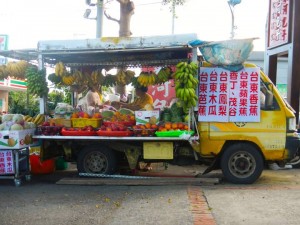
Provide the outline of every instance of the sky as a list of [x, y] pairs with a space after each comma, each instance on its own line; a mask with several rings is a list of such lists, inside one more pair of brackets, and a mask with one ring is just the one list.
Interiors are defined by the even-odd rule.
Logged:
[[[36, 48], [39, 40], [54, 40], [77, 39], [96, 38], [96, 20], [82, 18], [86, 8], [92, 9], [92, 13], [90, 17], [96, 17], [96, 10], [92, 7], [87, 6], [84, 0], [0, 0], [0, 34], [5, 34], [9, 35], [9, 41], [8, 45], [9, 49], [13, 49]], [[199, 39], [207, 41], [213, 41], [226, 40], [230, 38], [231, 28], [231, 13], [228, 5], [227, 0], [187, 0], [186, 5], [176, 7], [176, 17], [174, 21], [174, 34], [192, 33], [196, 33]], [[132, 0], [135, 5], [135, 11], [131, 21], [131, 28], [132, 36], [168, 35], [172, 34], [172, 15], [169, 10], [169, 6], [163, 6], [160, 0]], [[234, 39], [258, 37], [254, 42], [254, 50], [262, 52], [265, 48], [265, 27], [268, 10], [268, 0], [242, 0], [241, 4], [235, 6], [234, 10], [236, 30]], [[102, 36], [118, 36], [119, 27], [116, 22], [108, 20], [103, 15], [103, 23]], [[119, 4], [115, 1], [105, 6], [106, 10], [112, 17], [119, 18]]]

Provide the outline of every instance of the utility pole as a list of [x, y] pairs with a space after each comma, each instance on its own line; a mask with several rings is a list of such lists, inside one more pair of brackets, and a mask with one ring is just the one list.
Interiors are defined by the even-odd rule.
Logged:
[[94, 8], [96, 5], [97, 15], [97, 16], [93, 18], [91, 18], [89, 17], [91, 13], [91, 9], [86, 9], [86, 10], [83, 16], [84, 18], [89, 19], [96, 20], [96, 38], [98, 38], [102, 37], [103, 23], [103, 0], [97, 0], [97, 2], [96, 3], [92, 3], [91, 0], [86, 0], [86, 4], [89, 6], [93, 6]]
[[172, 3], [172, 36], [174, 34], [175, 24], [175, 15], [176, 17], [175, 10], [175, 0], [173, 0]]
[[97, 0], [97, 9], [96, 26], [97, 26], [96, 29], [96, 38], [100, 38], [102, 37], [103, 19], [103, 0]]

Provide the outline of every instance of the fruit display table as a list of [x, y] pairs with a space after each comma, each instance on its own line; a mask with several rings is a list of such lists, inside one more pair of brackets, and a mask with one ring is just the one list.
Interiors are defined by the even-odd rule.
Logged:
[[0, 149], [0, 179], [13, 179], [16, 187], [21, 185], [21, 177], [25, 177], [26, 181], [30, 181], [31, 179], [29, 161], [29, 147], [24, 147], [26, 148], [16, 149]]

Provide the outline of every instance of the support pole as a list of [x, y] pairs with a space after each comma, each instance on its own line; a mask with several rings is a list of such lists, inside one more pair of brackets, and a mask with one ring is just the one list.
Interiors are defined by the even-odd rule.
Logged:
[[[42, 96], [40, 99], [39, 104], [40, 102], [39, 107], [40, 110], [39, 110], [41, 114], [45, 114], [46, 102], [46, 97], [48, 96]], [[40, 53], [38, 56], [38, 69], [41, 70], [44, 68], [43, 59], [42, 55]]]
[[97, 0], [97, 9], [96, 26], [96, 38], [101, 38], [102, 36], [103, 20], [103, 0]]

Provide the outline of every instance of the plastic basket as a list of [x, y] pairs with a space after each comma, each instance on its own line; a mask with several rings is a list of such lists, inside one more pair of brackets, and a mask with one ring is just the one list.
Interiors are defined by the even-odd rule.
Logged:
[[58, 118], [51, 118], [53, 119], [49, 119], [50, 125], [53, 126], [60, 126], [71, 127], [71, 121], [70, 119]]
[[203, 56], [206, 61], [214, 65], [227, 66], [237, 65], [241, 64], [245, 62], [249, 56], [253, 48], [253, 41], [257, 38], [250, 38], [246, 39], [237, 39], [222, 41], [215, 42], [211, 42], [198, 46], [199, 49]]
[[79, 128], [91, 125], [91, 126], [95, 128], [99, 128], [101, 125], [101, 119], [95, 118], [90, 118], [92, 119], [86, 118], [73, 118], [71, 119], [72, 123], [72, 127], [77, 127]]
[[182, 135], [186, 134], [193, 135], [194, 133], [194, 131], [180, 130], [176, 130], [172, 131], [157, 131], [155, 132], [156, 136], [161, 137], [180, 137]]
[[55, 159], [49, 159], [44, 161], [40, 161], [40, 156], [38, 155], [32, 154], [34, 155], [30, 155], [29, 160], [30, 158], [30, 170], [32, 174], [49, 174], [54, 172], [55, 170]]
[[97, 132], [98, 136], [119, 137], [129, 136], [133, 136], [134, 133], [133, 132], [129, 130], [123, 131], [108, 131], [98, 130]]
[[141, 136], [145, 137], [150, 136], [155, 136], [155, 131], [156, 133], [157, 129], [133, 129], [134, 135], [135, 136], [139, 137]]

